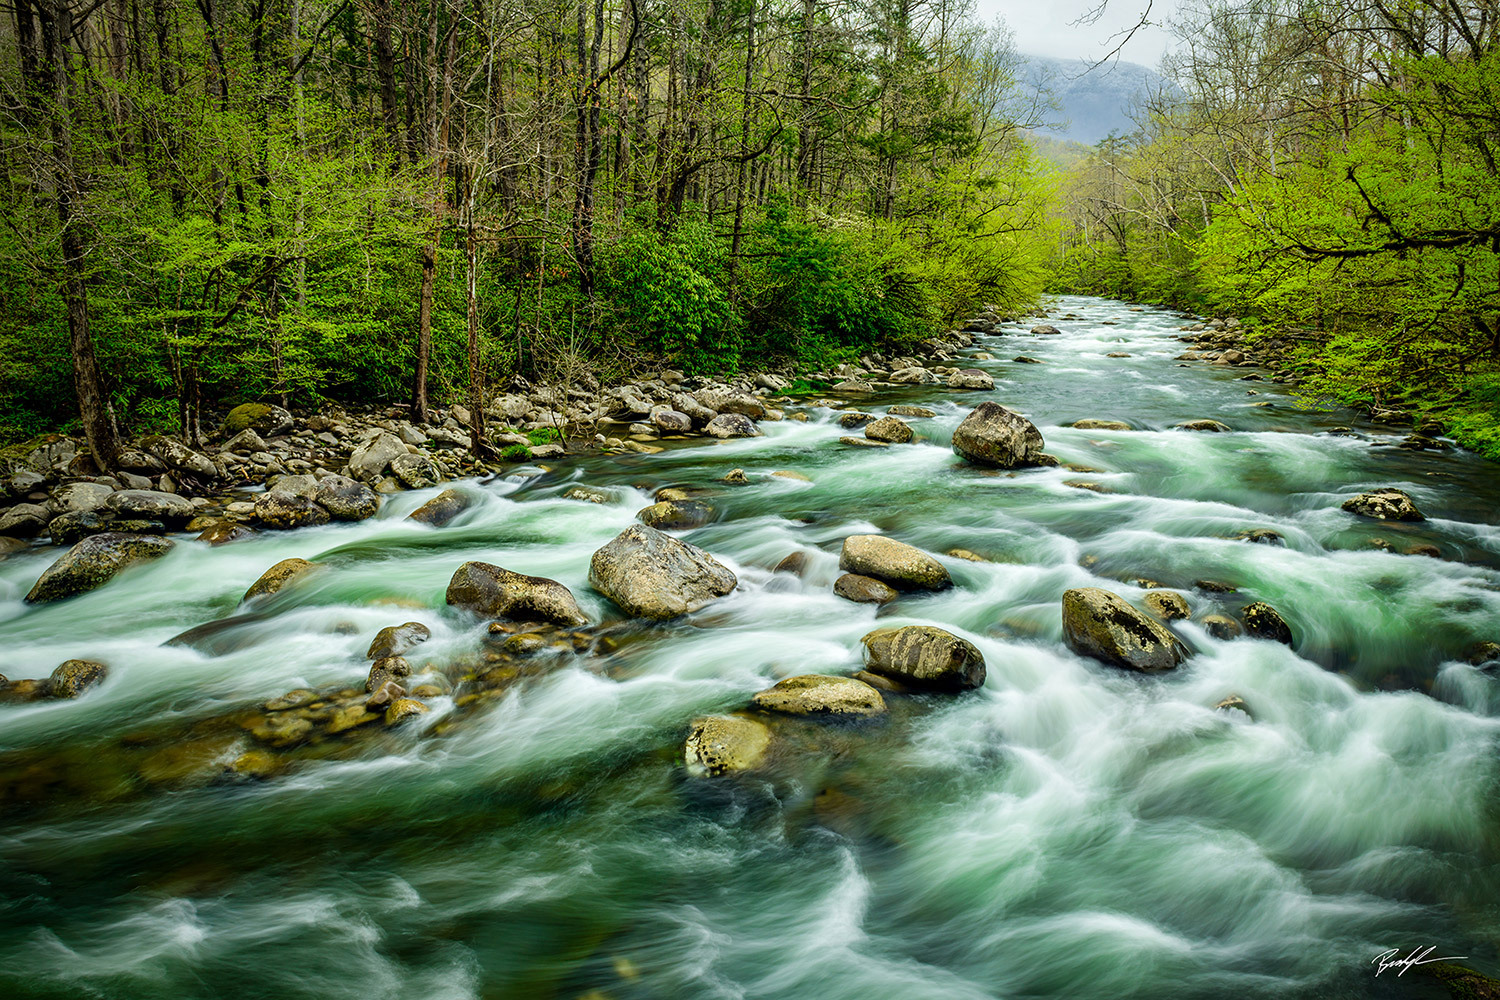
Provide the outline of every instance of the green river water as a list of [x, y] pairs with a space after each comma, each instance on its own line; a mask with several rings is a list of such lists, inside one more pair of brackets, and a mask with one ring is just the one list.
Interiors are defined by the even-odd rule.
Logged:
[[[859, 403], [875, 413], [898, 401], [933, 407], [912, 446], [845, 448], [832, 409], [808, 408], [808, 422], [765, 423], [761, 439], [681, 442], [660, 455], [567, 459], [545, 472], [471, 484], [483, 501], [441, 530], [402, 520], [436, 490], [393, 496], [376, 520], [258, 537], [216, 549], [190, 542], [78, 599], [31, 608], [20, 600], [58, 550], [43, 546], [0, 561], [0, 670], [12, 678], [40, 677], [71, 656], [108, 661], [110, 680], [77, 701], [0, 706], [0, 996], [144, 998], [949, 998], [1444, 997], [1422, 970], [1376, 974], [1379, 953], [1427, 947], [1500, 975], [1500, 678], [1461, 661], [1476, 640], [1500, 638], [1500, 474], [1470, 453], [1402, 451], [1397, 430], [1299, 407], [1284, 389], [1229, 368], [1176, 365], [1178, 316], [1100, 299], [1059, 300], [1061, 336], [981, 335], [974, 348], [1046, 363], [976, 362], [997, 379], [993, 394], [914, 387]], [[617, 652], [562, 661], [460, 721], [446, 697], [418, 722], [262, 781], [188, 780], [168, 750], [137, 750], [131, 734], [242, 709], [296, 688], [361, 683], [368, 641], [380, 627], [418, 619], [434, 630], [413, 660], [472, 655], [485, 629], [443, 605], [449, 575], [470, 558], [562, 581], [596, 621], [621, 617], [586, 581], [590, 554], [630, 524], [658, 486], [711, 486], [720, 521], [685, 534], [739, 574], [738, 591], [692, 616], [648, 629], [622, 622]], [[762, 775], [694, 780], [682, 766], [682, 741], [693, 717], [743, 708], [751, 694], [791, 674], [858, 670], [861, 636], [879, 624], [935, 623], [973, 641], [988, 660], [988, 683], [971, 695], [893, 700], [890, 720], [870, 727], [786, 724], [786, 751]], [[1181, 590], [1197, 615], [1267, 600], [1289, 620], [1297, 645], [1212, 639], [1195, 623], [1177, 623], [1196, 655], [1168, 676], [1130, 675], [1071, 654], [1060, 640], [1063, 590], [1102, 585], [1139, 604], [1141, 577]], [[876, 609], [831, 594], [843, 537], [879, 531], [937, 553], [963, 546], [991, 562], [942, 558], [957, 586]], [[1028, 414], [1060, 460], [1093, 468], [998, 473], [960, 463], [947, 443], [966, 407], [989, 397]], [[328, 565], [217, 656], [161, 643], [187, 628], [231, 614], [243, 590], [273, 563], [293, 555]], [[1407, 526], [1361, 520], [1338, 509], [1348, 495], [1382, 485], [1407, 489], [1430, 520]], [[1083, 417], [1128, 420], [1133, 431], [1080, 431], [1061, 426]], [[562, 499], [580, 483], [613, 492], [606, 506]], [[1224, 421], [1233, 433], [1189, 433], [1172, 427], [1198, 417]], [[1285, 546], [1250, 544], [1231, 536], [1258, 527], [1282, 533]], [[769, 569], [799, 549], [809, 555], [802, 578]], [[1211, 707], [1234, 692], [1255, 718]], [[715, 486], [735, 466], [752, 485]], [[1430, 542], [1444, 559], [1398, 553]], [[1232, 594], [1195, 589], [1196, 580], [1222, 581]]]

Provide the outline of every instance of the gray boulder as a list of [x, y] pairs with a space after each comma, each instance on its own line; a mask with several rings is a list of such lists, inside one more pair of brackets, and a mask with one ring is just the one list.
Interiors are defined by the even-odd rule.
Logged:
[[860, 639], [864, 647], [866, 669], [872, 673], [893, 679], [914, 687], [950, 691], [966, 690], [982, 686], [986, 676], [986, 665], [982, 654], [973, 643], [934, 626], [914, 625], [891, 629], [877, 629]]
[[856, 603], [884, 604], [896, 599], [898, 592], [885, 583], [872, 577], [851, 573], [844, 573], [834, 582], [833, 590], [836, 595]]
[[696, 610], [731, 592], [738, 585], [735, 574], [702, 549], [644, 525], [632, 525], [596, 552], [591, 559], [590, 583], [598, 591], [633, 616], [659, 620], [670, 618]]
[[96, 510], [105, 506], [114, 491], [108, 486], [100, 483], [84, 482], [75, 482], [60, 487], [51, 494], [54, 502], [66, 513], [76, 513]]
[[692, 430], [692, 418], [687, 414], [677, 410], [667, 409], [665, 410], [658, 410], [652, 414], [651, 421], [657, 429], [665, 433], [686, 433]]
[[1176, 637], [1163, 625], [1140, 612], [1116, 595], [1103, 589], [1090, 587], [1067, 590], [1063, 597], [1062, 609], [1064, 637], [1068, 647], [1075, 652], [1121, 668], [1144, 672], [1157, 672], [1175, 668], [1185, 657], [1185, 649]]
[[38, 504], [22, 503], [0, 513], [0, 536], [23, 538], [32, 538], [42, 533], [47, 527], [51, 519], [51, 514], [47, 507]]
[[275, 489], [262, 494], [256, 498], [254, 511], [257, 521], [264, 526], [276, 530], [289, 530], [302, 527], [329, 524], [330, 514], [309, 497]]
[[128, 566], [161, 557], [175, 546], [171, 540], [159, 537], [110, 532], [90, 536], [77, 543], [44, 572], [25, 599], [28, 604], [44, 603], [68, 598], [100, 587]]
[[638, 511], [636, 517], [644, 524], [663, 531], [693, 529], [710, 523], [715, 519], [716, 513], [713, 507], [700, 501], [671, 499], [660, 501]]
[[334, 519], [342, 521], [358, 521], [370, 518], [378, 512], [380, 505], [380, 498], [370, 487], [347, 477], [339, 475], [330, 475], [318, 480], [313, 495], [314, 501]]
[[363, 481], [378, 479], [389, 466], [393, 459], [408, 454], [407, 447], [400, 439], [393, 434], [382, 432], [363, 444], [354, 449], [349, 460], [350, 475]]
[[707, 423], [705, 429], [707, 433], [716, 438], [725, 439], [761, 436], [762, 433], [751, 418], [743, 414], [735, 413], [720, 413]]
[[550, 579], [517, 573], [488, 563], [471, 561], [460, 566], [451, 579], [446, 594], [447, 603], [482, 617], [527, 621], [544, 621], [563, 626], [577, 626], [587, 624], [589, 620], [579, 607], [570, 590], [562, 584]]
[[947, 383], [948, 388], [963, 390], [992, 390], [996, 387], [991, 376], [979, 369], [963, 369], [949, 376]]
[[415, 521], [437, 527], [445, 526], [461, 513], [472, 506], [473, 500], [468, 493], [455, 489], [446, 489], [407, 516], [407, 520]]
[[142, 439], [141, 445], [161, 460], [168, 468], [212, 480], [218, 478], [218, 469], [211, 460], [179, 441], [165, 436], [153, 435]]
[[[441, 479], [441, 472], [433, 460], [425, 454], [405, 454], [394, 457], [389, 464], [390, 472], [404, 485], [413, 489], [421, 489], [436, 486]], [[541, 450], [536, 448], [534, 454]]]
[[987, 401], [980, 404], [964, 419], [953, 434], [952, 447], [959, 456], [972, 463], [1005, 468], [1011, 468], [1038, 464], [1041, 459], [1044, 441], [1038, 429], [1025, 417], [994, 402]]
[[880, 535], [853, 535], [844, 539], [839, 566], [845, 572], [876, 578], [899, 590], [943, 590], [953, 585], [949, 573], [934, 557], [908, 544]]
[[1343, 502], [1340, 508], [1353, 514], [1374, 519], [1404, 521], [1423, 521], [1425, 517], [1416, 506], [1412, 497], [1403, 490], [1395, 488], [1383, 488], [1364, 493]]
[[113, 493], [107, 500], [108, 506], [121, 518], [161, 521], [168, 524], [184, 524], [195, 516], [196, 510], [189, 500], [178, 495], [151, 490], [124, 490]]
[[279, 562], [266, 571], [247, 590], [241, 599], [242, 603], [258, 597], [268, 596], [281, 590], [295, 579], [318, 568], [316, 564], [300, 558], [289, 558]]
[[802, 675], [785, 679], [753, 696], [752, 707], [763, 710], [805, 716], [821, 715], [851, 717], [871, 717], [886, 713], [886, 705], [879, 691], [862, 681], [849, 677], [817, 675]]

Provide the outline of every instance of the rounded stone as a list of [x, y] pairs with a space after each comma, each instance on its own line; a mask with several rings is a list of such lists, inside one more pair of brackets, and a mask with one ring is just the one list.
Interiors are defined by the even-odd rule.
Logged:
[[847, 572], [878, 579], [899, 590], [913, 590], [918, 589], [941, 590], [953, 585], [949, 573], [934, 557], [908, 544], [880, 535], [852, 535], [844, 540], [839, 563], [841, 569]]
[[912, 625], [894, 629], [878, 629], [861, 638], [865, 653], [865, 666], [870, 672], [891, 678], [913, 687], [949, 691], [966, 690], [982, 686], [986, 676], [986, 665], [982, 654], [971, 642], [934, 626]]
[[316, 564], [304, 559], [294, 557], [283, 560], [272, 566], [247, 590], [242, 598], [242, 602], [276, 593], [298, 577], [317, 568]]
[[1288, 646], [1293, 645], [1293, 638], [1290, 628], [1282, 616], [1271, 606], [1264, 602], [1255, 602], [1245, 607], [1240, 613], [1246, 633], [1251, 637], [1278, 642]]
[[1011, 468], [1038, 464], [1045, 444], [1040, 431], [1025, 417], [994, 402], [985, 401], [968, 414], [953, 434], [952, 447], [959, 456], [972, 463], [1005, 468]]
[[712, 716], [694, 720], [685, 744], [685, 761], [688, 771], [695, 776], [713, 776], [756, 769], [764, 760], [771, 743], [771, 732], [764, 723], [741, 716]]
[[1064, 592], [1062, 606], [1063, 628], [1066, 644], [1075, 652], [1121, 668], [1144, 672], [1158, 672], [1174, 668], [1183, 660], [1185, 651], [1180, 642], [1166, 627], [1141, 613], [1115, 594], [1098, 588], [1078, 588]]
[[171, 540], [153, 536], [108, 532], [88, 537], [77, 543], [44, 572], [25, 599], [27, 603], [43, 603], [75, 596], [103, 585], [128, 566], [158, 558], [175, 547]]
[[875, 578], [846, 572], [835, 581], [833, 590], [836, 595], [857, 603], [885, 604], [895, 599], [898, 595], [897, 591], [885, 583]]
[[885, 416], [866, 425], [864, 429], [865, 436], [871, 440], [893, 443], [910, 443], [914, 438], [914, 433], [908, 424], [896, 417], [890, 416]]
[[1170, 621], [1188, 619], [1191, 613], [1187, 600], [1183, 595], [1174, 591], [1155, 589], [1147, 593], [1143, 600], [1149, 610], [1160, 618]]
[[98, 662], [78, 659], [70, 659], [59, 665], [50, 675], [46, 687], [51, 697], [63, 699], [74, 699], [85, 691], [102, 683], [108, 677], [108, 669], [106, 665]]
[[636, 516], [642, 523], [659, 530], [688, 530], [711, 523], [716, 515], [714, 508], [702, 502], [685, 499], [664, 499], [638, 511]]
[[752, 706], [759, 709], [797, 715], [821, 715], [855, 717], [872, 717], [886, 712], [886, 705], [879, 691], [867, 684], [850, 677], [818, 675], [803, 675], [785, 679], [752, 697]]

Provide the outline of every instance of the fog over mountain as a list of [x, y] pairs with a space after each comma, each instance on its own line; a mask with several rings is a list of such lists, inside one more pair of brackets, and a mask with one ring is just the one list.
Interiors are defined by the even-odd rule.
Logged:
[[1166, 88], [1170, 92], [1176, 92], [1176, 85], [1151, 69], [1136, 63], [1118, 61], [1095, 65], [1084, 59], [1065, 59], [1034, 55], [1022, 55], [1022, 78], [1028, 87], [1043, 86], [1052, 93], [1057, 106], [1053, 114], [1053, 126], [1037, 129], [1040, 133], [1091, 145], [1112, 133], [1128, 134], [1136, 128], [1130, 114], [1144, 97]]

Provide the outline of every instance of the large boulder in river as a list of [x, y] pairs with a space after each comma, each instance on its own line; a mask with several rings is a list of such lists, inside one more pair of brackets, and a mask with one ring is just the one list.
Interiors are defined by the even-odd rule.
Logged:
[[113, 493], [107, 500], [107, 504], [120, 518], [159, 521], [170, 524], [184, 524], [195, 516], [196, 510], [189, 500], [178, 495], [151, 490], [124, 490]]
[[1425, 517], [1416, 506], [1412, 497], [1401, 489], [1388, 487], [1366, 492], [1343, 502], [1341, 509], [1357, 515], [1374, 519], [1404, 521], [1423, 521]]
[[653, 504], [637, 512], [636, 517], [646, 525], [664, 531], [693, 529], [710, 523], [715, 519], [716, 513], [713, 507], [703, 502], [687, 499], [665, 499]]
[[463, 491], [449, 488], [443, 491], [407, 516], [407, 520], [439, 527], [445, 526], [474, 503], [471, 495]]
[[1118, 596], [1102, 589], [1089, 587], [1068, 590], [1063, 597], [1063, 630], [1066, 643], [1075, 652], [1121, 668], [1145, 672], [1157, 672], [1175, 668], [1185, 656], [1185, 650], [1180, 642], [1165, 626], [1143, 614]]
[[982, 370], [976, 369], [962, 369], [949, 376], [946, 383], [949, 388], [965, 390], [993, 390], [995, 386], [992, 377]]
[[451, 579], [445, 599], [449, 605], [462, 608], [482, 617], [527, 621], [544, 621], [563, 626], [577, 626], [587, 624], [589, 620], [579, 607], [571, 591], [561, 583], [547, 578], [524, 575], [485, 562], [469, 561], [460, 566]]
[[1040, 431], [1025, 417], [994, 402], [987, 401], [980, 404], [965, 418], [953, 434], [952, 447], [959, 456], [972, 463], [1008, 468], [1038, 464], [1045, 444]]
[[304, 559], [294, 557], [282, 560], [266, 571], [245, 593], [241, 599], [242, 603], [258, 597], [271, 595], [279, 591], [296, 578], [317, 568], [316, 564]]
[[329, 524], [330, 514], [309, 497], [296, 494], [280, 489], [274, 489], [258, 496], [253, 507], [257, 521], [264, 526], [276, 530], [289, 530], [302, 527]]
[[735, 574], [702, 549], [644, 525], [632, 525], [594, 553], [591, 561], [590, 584], [632, 616], [662, 620], [696, 610], [731, 592], [738, 585]]
[[867, 424], [864, 429], [865, 436], [871, 440], [892, 443], [910, 443], [914, 438], [914, 433], [910, 426], [895, 416], [885, 416]]
[[699, 718], [693, 722], [685, 744], [685, 763], [690, 774], [700, 777], [752, 770], [763, 762], [771, 742], [771, 732], [765, 724], [754, 719], [736, 715]]
[[735, 413], [720, 413], [707, 423], [705, 429], [708, 434], [716, 438], [725, 439], [761, 436], [761, 433], [753, 420], [746, 415]]
[[752, 699], [752, 706], [762, 710], [803, 716], [818, 715], [853, 717], [871, 717], [885, 713], [886, 705], [879, 691], [864, 682], [851, 677], [818, 675], [802, 675], [784, 679], [772, 687], [756, 694]]
[[342, 521], [361, 521], [374, 516], [380, 508], [380, 498], [370, 487], [347, 477], [339, 475], [328, 475], [317, 481], [312, 499], [334, 519]]
[[900, 628], [877, 629], [861, 638], [865, 653], [866, 669], [874, 674], [894, 679], [912, 687], [949, 691], [966, 690], [982, 686], [986, 676], [986, 665], [980, 650], [967, 640], [934, 626], [914, 625]]
[[908, 544], [880, 535], [854, 535], [846, 538], [842, 548], [839, 565], [842, 570], [882, 581], [899, 590], [941, 590], [952, 586], [952, 581], [947, 570], [932, 556]]
[[102, 585], [127, 566], [161, 557], [175, 546], [172, 541], [161, 537], [108, 532], [87, 537], [75, 545], [44, 572], [25, 599], [27, 603], [43, 603], [71, 597], [94, 589]]

